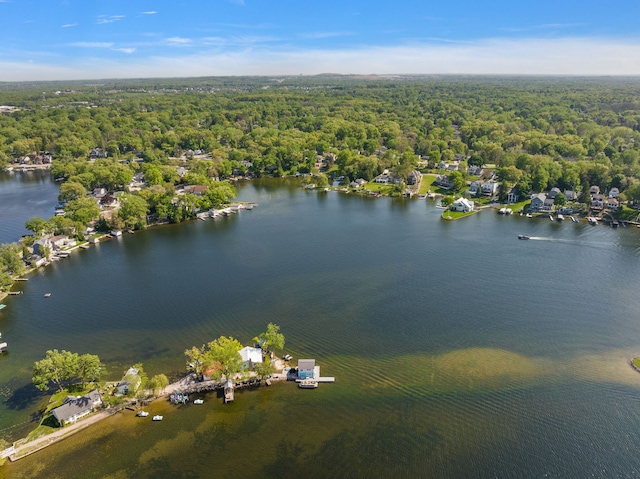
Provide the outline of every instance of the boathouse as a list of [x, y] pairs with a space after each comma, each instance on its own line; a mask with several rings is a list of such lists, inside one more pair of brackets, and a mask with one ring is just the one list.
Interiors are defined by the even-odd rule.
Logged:
[[302, 379], [315, 378], [315, 371], [316, 367], [315, 363], [315, 359], [299, 359], [298, 362], [298, 378]]

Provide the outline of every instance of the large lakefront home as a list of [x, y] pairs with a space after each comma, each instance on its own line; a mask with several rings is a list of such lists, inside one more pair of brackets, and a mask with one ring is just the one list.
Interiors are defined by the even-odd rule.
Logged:
[[102, 404], [101, 396], [97, 390], [94, 390], [85, 395], [77, 397], [73, 396], [68, 396], [64, 401], [62, 405], [52, 410], [52, 413], [61, 426], [71, 423], [89, 414]]

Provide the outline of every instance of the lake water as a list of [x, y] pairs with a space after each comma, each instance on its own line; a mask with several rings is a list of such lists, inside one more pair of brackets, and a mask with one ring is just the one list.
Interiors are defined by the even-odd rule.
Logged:
[[24, 227], [24, 222], [33, 216], [39, 216], [47, 219], [54, 215], [54, 210], [57, 200], [59, 185], [52, 180], [48, 171], [35, 171], [23, 172], [19, 171], [8, 173], [0, 168], [0, 244], [5, 243], [15, 242], [23, 235], [29, 233]]
[[[501, 216], [490, 210], [456, 222], [444, 222], [433, 202], [310, 192], [287, 180], [262, 180], [239, 186], [239, 200], [258, 202], [258, 208], [218, 220], [161, 227], [108, 241], [35, 273], [23, 287], [24, 295], [6, 300], [8, 307], [0, 313], [0, 330], [12, 348], [10, 354], [0, 359], [0, 424], [5, 438], [18, 438], [33, 427], [31, 417], [46, 398], [29, 386], [30, 366], [52, 348], [99, 354], [114, 380], [131, 364], [142, 361], [148, 374], [178, 375], [184, 371], [184, 349], [228, 334], [247, 344], [271, 322], [279, 324], [287, 339], [286, 350], [296, 358], [316, 358], [323, 375], [336, 376], [336, 383], [300, 391], [291, 382], [239, 393], [231, 406], [211, 393], [202, 406], [173, 407], [163, 401], [152, 404], [148, 411], [165, 415], [162, 423], [134, 417], [128, 410], [26, 459], [0, 468], [0, 477], [42, 478], [209, 477], [219, 473], [234, 477], [522, 477], [639, 477], [637, 446], [640, 442], [640, 374], [632, 370], [627, 361], [640, 353], [640, 230]], [[520, 232], [532, 236], [530, 241], [518, 241]]]

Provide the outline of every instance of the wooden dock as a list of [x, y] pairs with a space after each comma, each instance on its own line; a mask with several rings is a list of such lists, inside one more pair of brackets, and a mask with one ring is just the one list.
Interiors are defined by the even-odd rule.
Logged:
[[225, 385], [224, 388], [224, 401], [225, 403], [229, 403], [234, 401], [234, 385], [231, 380], [228, 380]]

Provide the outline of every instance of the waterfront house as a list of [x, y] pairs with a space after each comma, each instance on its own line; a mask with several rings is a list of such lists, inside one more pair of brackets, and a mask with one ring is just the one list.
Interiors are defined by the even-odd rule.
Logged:
[[499, 186], [497, 182], [489, 181], [491, 182], [486, 182], [482, 183], [481, 187], [481, 191], [483, 196], [492, 196], [496, 194], [498, 190], [498, 186]]
[[139, 387], [141, 383], [141, 378], [139, 374], [139, 370], [137, 368], [131, 367], [126, 372], [120, 383], [116, 386], [115, 395], [127, 395], [130, 391], [135, 393]]
[[565, 189], [564, 192], [565, 198], [566, 196], [567, 201], [574, 202], [572, 201], [577, 201], [578, 195], [576, 194], [578, 193], [573, 190], [569, 190]]
[[554, 199], [551, 198], [547, 196], [543, 204], [543, 210], [546, 211], [552, 211], [554, 208], [555, 203]]
[[544, 203], [546, 198], [546, 194], [544, 193], [538, 193], [531, 196], [531, 202], [529, 206], [529, 211], [534, 212], [542, 211], [544, 206]]
[[610, 189], [609, 194], [608, 193], [609, 198], [617, 198], [619, 194], [620, 193], [618, 188], [614, 187]]
[[362, 178], [359, 178], [355, 180], [356, 185], [361, 187], [363, 186], [368, 182]]
[[599, 186], [595, 185], [597, 186], [591, 186], [589, 192], [590, 195], [596, 195], [600, 194], [600, 190]]
[[448, 175], [437, 175], [435, 180], [435, 184], [444, 189], [448, 189], [452, 186]]
[[601, 194], [596, 194], [592, 196], [591, 203], [591, 209], [598, 210], [602, 210], [604, 207], [604, 196]]
[[460, 198], [456, 200], [453, 203], [450, 208], [453, 211], [468, 212], [473, 211], [474, 207], [473, 203], [467, 199], [465, 198]]
[[247, 346], [240, 350], [239, 353], [242, 358], [244, 363], [247, 370], [252, 371], [255, 364], [263, 362], [262, 349], [254, 347]]
[[619, 208], [619, 201], [618, 199], [614, 197], [610, 197], [607, 201], [607, 209], [608, 209], [612, 211], [617, 211]]
[[298, 359], [298, 378], [303, 379], [315, 378], [315, 371], [316, 367], [315, 363], [315, 359]]
[[507, 203], [516, 203], [518, 199], [518, 193], [515, 187], [514, 187], [509, 190], [509, 191], [506, 198]]
[[391, 181], [391, 177], [387, 174], [383, 173], [375, 177], [374, 180], [375, 183], [384, 184], [389, 184]]
[[407, 181], [407, 185], [415, 185], [419, 183], [421, 179], [421, 174], [418, 170], [413, 170], [409, 175]]
[[94, 390], [85, 395], [77, 397], [73, 396], [68, 396], [64, 401], [62, 405], [52, 410], [52, 414], [61, 426], [71, 423], [89, 414], [102, 404], [101, 396], [97, 390]]

